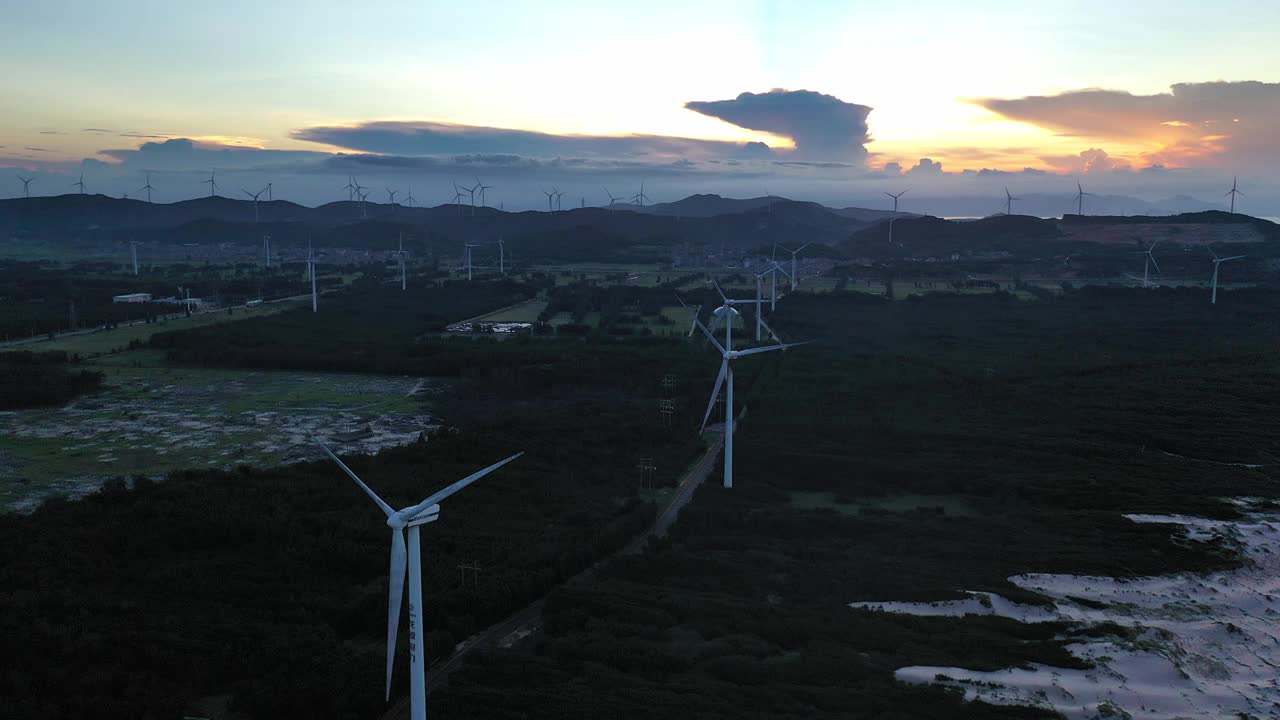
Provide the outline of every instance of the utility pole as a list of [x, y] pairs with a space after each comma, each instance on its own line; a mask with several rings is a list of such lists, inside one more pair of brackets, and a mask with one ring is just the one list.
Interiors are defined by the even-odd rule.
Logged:
[[653, 457], [641, 457], [636, 467], [640, 470], [642, 488], [652, 488], [654, 484], [655, 472], [657, 468], [653, 463]]

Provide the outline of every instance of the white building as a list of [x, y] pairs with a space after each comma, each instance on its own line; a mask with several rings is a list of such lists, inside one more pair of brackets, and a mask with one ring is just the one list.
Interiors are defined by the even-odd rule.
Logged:
[[113, 303], [141, 303], [150, 302], [152, 298], [151, 293], [131, 293], [127, 294], [113, 296]]

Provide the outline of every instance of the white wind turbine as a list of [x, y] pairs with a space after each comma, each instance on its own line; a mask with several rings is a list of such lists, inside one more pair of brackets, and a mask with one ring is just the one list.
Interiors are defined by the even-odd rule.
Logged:
[[354, 177], [349, 175], [349, 180], [347, 185], [341, 188], [348, 191], [349, 198], [349, 202], [354, 200], [357, 187], [354, 181]]
[[399, 262], [400, 272], [402, 284], [402, 291], [407, 290], [406, 267], [405, 252], [403, 248], [403, 233], [400, 234], [399, 245], [397, 253], [396, 252]]
[[314, 258], [309, 238], [308, 245], [308, 273], [311, 283], [311, 290], [313, 313], [318, 312], [318, 303], [317, 282]]
[[472, 483], [520, 457], [523, 452], [511, 456], [470, 475], [433, 494], [418, 504], [395, 510], [384, 501], [326, 446], [319, 443], [324, 452], [342, 468], [387, 516], [387, 525], [392, 529], [389, 575], [389, 593], [385, 698], [389, 700], [402, 597], [407, 572], [409, 589], [409, 617], [410, 681], [411, 687], [410, 716], [412, 720], [426, 720], [425, 654], [423, 620], [420, 526], [439, 520], [440, 502]]
[[884, 194], [892, 198], [894, 202], [893, 212], [898, 212], [899, 202], [899, 198], [903, 195], [909, 192], [909, 188], [908, 190], [904, 190], [896, 194], [884, 192]]
[[610, 208], [611, 215], [613, 211], [612, 208], [619, 200], [624, 199], [612, 195], [608, 188], [604, 187], [605, 192], [609, 199], [608, 207]]
[[731, 329], [733, 324], [733, 318], [739, 315], [733, 305], [745, 301], [733, 301], [726, 298], [723, 305], [715, 310], [714, 315], [725, 323], [725, 344], [721, 345], [710, 330], [695, 317], [694, 323], [707, 337], [721, 354], [722, 361], [719, 373], [705, 413], [701, 429], [705, 429], [722, 387], [726, 389], [724, 448], [724, 488], [733, 488], [733, 376], [732, 361], [740, 357], [794, 347], [804, 343], [796, 343], [765, 346], [738, 351], [732, 349]]
[[207, 180], [201, 181], [202, 184], [210, 184], [210, 197], [214, 197], [218, 188], [216, 181], [216, 169], [211, 172], [210, 178]]
[[1007, 196], [1005, 213], [1008, 217], [1008, 215], [1012, 215], [1012, 202], [1016, 200], [1022, 200], [1019, 198], [1017, 198], [1011, 195], [1007, 187], [1004, 187]]
[[498, 245], [500, 253], [500, 273], [505, 276], [505, 249], [503, 237], [499, 236], [496, 244]]
[[796, 249], [789, 251], [791, 254], [791, 270], [790, 274], [791, 288], [794, 291], [796, 287], [800, 284], [797, 269], [797, 257], [800, 252], [813, 243], [808, 242]]
[[1140, 253], [1144, 255], [1144, 273], [1141, 279], [1142, 287], [1146, 288], [1150, 287], [1149, 272], [1150, 267], [1154, 264], [1157, 274], [1161, 272], [1152, 252], [1159, 240], [1157, 239], [1150, 244], [1145, 250]]
[[465, 249], [465, 256], [467, 273], [469, 282], [472, 279], [472, 248], [477, 246], [467, 242], [464, 243]]
[[554, 198], [556, 193], [553, 191], [547, 191], [543, 190], [542, 192], [547, 196], [548, 201], [549, 213], [553, 213], [555, 209], [554, 204]]
[[79, 194], [85, 194], [85, 185], [83, 181], [83, 172], [81, 172], [79, 178], [77, 182], [71, 184], [72, 187], [78, 187], [79, 191]]
[[29, 187], [34, 178], [26, 178], [18, 174], [18, 179], [23, 183], [24, 187], [24, 198], [30, 198]]
[[408, 207], [412, 208], [414, 206], [415, 200], [412, 194], [412, 188], [411, 184], [408, 184], [407, 189], [407, 194], [405, 198], [405, 203]]
[[137, 248], [138, 242], [134, 240], [130, 240], [131, 254], [133, 271], [133, 275], [137, 276], [139, 273], [137, 255]]
[[477, 176], [476, 179], [477, 184], [476, 186], [480, 196], [481, 207], [486, 207], [486, 200], [485, 196], [486, 190], [495, 188], [495, 186], [484, 185]]
[[385, 189], [389, 196], [389, 205], [395, 205], [395, 195], [400, 191], [384, 186]]
[[1224, 262], [1232, 260], [1245, 258], [1245, 255], [1241, 255], [1225, 257], [1218, 257], [1210, 247], [1210, 252], [1213, 257], [1212, 261], [1214, 266], [1211, 281], [1211, 304], [1216, 304], [1217, 285], [1220, 265]]
[[1078, 215], [1083, 215], [1083, 201], [1084, 197], [1097, 197], [1092, 193], [1088, 193], [1084, 192], [1080, 183], [1077, 178], [1078, 193], [1076, 197], [1078, 205]]

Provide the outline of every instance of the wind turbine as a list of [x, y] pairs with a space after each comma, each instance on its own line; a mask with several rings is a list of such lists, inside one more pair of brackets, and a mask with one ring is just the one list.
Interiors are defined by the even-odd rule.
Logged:
[[392, 532], [389, 575], [389, 592], [385, 699], [389, 701], [401, 602], [403, 598], [406, 571], [408, 576], [409, 596], [410, 704], [412, 720], [426, 720], [425, 647], [422, 631], [423, 621], [420, 526], [437, 520], [440, 512], [440, 502], [474, 482], [520, 457], [524, 452], [517, 453], [472, 474], [431, 495], [418, 504], [395, 510], [384, 501], [326, 446], [319, 443], [324, 452], [365, 492], [384, 513]]
[[1141, 251], [1144, 256], [1144, 274], [1142, 278], [1142, 287], [1146, 288], [1150, 286], [1149, 275], [1150, 266], [1154, 265], [1159, 274], [1161, 271], [1152, 253], [1153, 248], [1160, 241], [1157, 239], [1150, 244], [1144, 251]]
[[642, 179], [640, 190], [634, 197], [633, 199], [639, 206], [643, 207], [646, 200], [651, 199], [644, 192], [645, 179]]
[[212, 170], [210, 179], [200, 182], [203, 184], [210, 184], [210, 197], [215, 197], [218, 186], [216, 182], [216, 170]]
[[1211, 283], [1211, 304], [1216, 304], [1217, 282], [1221, 263], [1232, 260], [1245, 258], [1245, 255], [1230, 256], [1223, 258], [1217, 256], [1210, 247], [1210, 252], [1213, 257], [1212, 261], [1214, 265]]
[[143, 187], [138, 190], [138, 192], [147, 191], [147, 202], [150, 203], [152, 202], [152, 192], [154, 189], [150, 182], [150, 174], [148, 171], [146, 174], [146, 183]]
[[1077, 178], [1078, 195], [1077, 193], [1078, 211], [1078, 215], [1083, 215], [1083, 201], [1084, 197], [1095, 197], [1096, 195], [1084, 192], [1080, 183]]
[[895, 194], [887, 192], [884, 192], [885, 195], [893, 198], [894, 203], [893, 212], [898, 212], [899, 200], [900, 197], [910, 191], [907, 189]]
[[1230, 212], [1234, 214], [1235, 195], [1243, 195], [1245, 194], [1237, 189], [1237, 178], [1233, 177], [1233, 184], [1231, 190], [1227, 192], [1224, 196], [1230, 196]]
[[501, 235], [497, 241], [500, 252], [500, 273], [505, 276], [505, 249], [503, 237]]
[[79, 178], [77, 182], [71, 184], [71, 186], [79, 188], [79, 194], [85, 194], [85, 185], [83, 181], [83, 172], [81, 172]]
[[1007, 216], [1012, 214], [1011, 210], [1012, 206], [1012, 202], [1015, 200], [1020, 200], [1020, 198], [1017, 198], [1011, 195], [1007, 187], [1004, 187], [1007, 198], [1006, 205], [1006, 209], [1005, 213]]
[[479, 190], [481, 207], [486, 207], [485, 192], [487, 189], [491, 189], [496, 186], [487, 186], [482, 183], [478, 177], [476, 177], [477, 189]]
[[308, 273], [310, 277], [313, 313], [318, 312], [318, 302], [317, 281], [315, 268], [314, 257], [309, 238], [308, 243]]
[[745, 301], [734, 301], [724, 298], [724, 304], [714, 311], [715, 316], [725, 322], [725, 342], [722, 346], [712, 333], [695, 316], [694, 323], [712, 343], [721, 354], [722, 362], [707, 408], [702, 425], [704, 431], [722, 387], [726, 389], [724, 448], [724, 488], [733, 488], [733, 376], [732, 361], [740, 357], [778, 350], [784, 350], [804, 343], [777, 344], [738, 351], [732, 350], [731, 330], [734, 317], [740, 315], [732, 305]]
[[562, 198], [566, 193], [562, 191], [557, 190], [556, 195], [556, 210], [561, 212], [562, 208]]
[[463, 213], [463, 208], [461, 204], [462, 194], [460, 187], [455, 181], [452, 184], [455, 191], [453, 198], [451, 202], [458, 207], [459, 215]]
[[405, 199], [405, 203], [411, 208], [413, 207], [415, 200], [412, 194], [412, 187], [410, 183], [408, 186], [408, 191]]
[[765, 187], [766, 198], [767, 202], [767, 213], [771, 215], [772, 211], [772, 202], [774, 198], [769, 191], [767, 187]]
[[399, 247], [397, 253], [400, 268], [402, 284], [402, 291], [407, 290], [406, 268], [405, 253], [403, 249], [403, 233], [400, 234]]
[[268, 202], [273, 201], [273, 183], [269, 181], [265, 187], [265, 190], [268, 196]]
[[267, 190], [264, 188], [256, 193], [251, 192], [242, 188], [242, 192], [252, 199], [255, 213], [255, 224], [259, 223], [259, 208], [258, 204], [260, 195], [264, 193]]
[[475, 214], [475, 198], [476, 192], [480, 186], [478, 182], [477, 185], [472, 187], [460, 186], [460, 190], [467, 192], [469, 198], [473, 217]]
[[472, 281], [472, 254], [471, 249], [476, 246], [468, 242], [464, 242], [466, 266], [468, 277], [468, 281]]
[[554, 190], [550, 192], [543, 190], [544, 195], [546, 195], [548, 200], [549, 212], [554, 212], [554, 198], [556, 194]]
[[353, 201], [355, 197], [355, 193], [358, 186], [354, 182], [354, 177], [349, 175], [349, 180], [347, 185], [342, 188], [348, 191], [349, 198], [349, 202]]
[[807, 247], [812, 244], [812, 242], [808, 242], [794, 250], [790, 251], [792, 257], [791, 264], [791, 272], [789, 275], [791, 282], [791, 290], [794, 290], [799, 284], [799, 277], [797, 271], [797, 254]]
[[[701, 309], [701, 305], [694, 307], [692, 315], [694, 322], [692, 321], [686, 337], [692, 337], [696, 326], [697, 317]], [[688, 304], [676, 293], [676, 296], [682, 307], [689, 308]]]
[[265, 267], [269, 269], [271, 260], [270, 241], [270, 234], [263, 234], [264, 248], [264, 255]]
[[133, 275], [137, 276], [139, 272], [138, 268], [137, 249], [138, 242], [134, 240], [130, 240], [131, 254], [133, 270]]
[[398, 192], [398, 190], [395, 190], [388, 187], [384, 186], [389, 196], [389, 204], [394, 205], [395, 203], [395, 196]]
[[23, 183], [24, 187], [24, 198], [29, 198], [29, 186], [34, 178], [25, 178], [21, 175], [17, 175], [18, 179]]
[[604, 189], [609, 199], [608, 207], [610, 208], [610, 213], [613, 213], [612, 208], [620, 198], [613, 196], [606, 186]]

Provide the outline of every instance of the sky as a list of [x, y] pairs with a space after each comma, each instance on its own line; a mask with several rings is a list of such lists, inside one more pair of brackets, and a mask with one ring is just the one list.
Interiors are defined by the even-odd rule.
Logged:
[[913, 203], [933, 197], [1075, 192], [1077, 179], [1088, 191], [1155, 199], [1182, 193], [1218, 202], [1235, 175], [1259, 214], [1280, 214], [1280, 179], [1272, 171], [1280, 151], [1280, 57], [1280, 4], [1251, 1], [1001, 2], [717, 1], [444, 3], [435, 1], [352, 3], [230, 0], [202, 5], [154, 0], [112, 3], [49, 0], [6, 6], [0, 37], [0, 197], [21, 196], [26, 176], [35, 195], [68, 192], [83, 170], [88, 191], [135, 195], [149, 170], [160, 202], [207, 194], [209, 172], [217, 170], [222, 195], [240, 195], [272, 181], [274, 195], [312, 204], [347, 198], [342, 188], [352, 174], [381, 201], [414, 185], [415, 202], [435, 205], [453, 199], [453, 183], [494, 185], [487, 200], [515, 209], [541, 207], [543, 187], [559, 186], [589, 205], [636, 193], [640, 180], [659, 202], [699, 191], [735, 196], [782, 195], [837, 204], [885, 203], [882, 192], [910, 188]]

